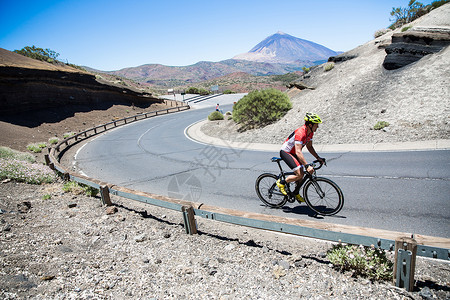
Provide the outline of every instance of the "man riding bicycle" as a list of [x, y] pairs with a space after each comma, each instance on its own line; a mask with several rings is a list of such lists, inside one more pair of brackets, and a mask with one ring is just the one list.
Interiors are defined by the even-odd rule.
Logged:
[[[313, 135], [317, 130], [320, 123], [323, 123], [317, 114], [310, 113], [306, 113], [304, 125], [296, 129], [286, 140], [283, 144], [280, 151], [280, 156], [287, 165], [292, 169], [295, 174], [289, 176], [284, 180], [279, 179], [276, 183], [280, 191], [285, 195], [287, 195], [285, 188], [286, 183], [301, 181], [304, 175], [304, 169], [307, 162], [304, 157], [302, 150], [305, 145], [310, 153], [322, 164], [325, 162], [325, 159], [319, 157], [314, 148], [312, 142]], [[304, 202], [304, 200], [297, 192], [295, 196], [299, 202]], [[312, 166], [308, 166], [306, 171], [312, 174], [314, 170]]]

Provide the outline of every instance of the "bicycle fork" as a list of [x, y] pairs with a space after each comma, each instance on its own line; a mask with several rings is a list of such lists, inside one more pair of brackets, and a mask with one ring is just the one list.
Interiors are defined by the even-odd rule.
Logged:
[[320, 186], [317, 182], [317, 181], [312, 178], [311, 177], [312, 184], [314, 187], [317, 193], [322, 200], [325, 196], [325, 192], [323, 192]]

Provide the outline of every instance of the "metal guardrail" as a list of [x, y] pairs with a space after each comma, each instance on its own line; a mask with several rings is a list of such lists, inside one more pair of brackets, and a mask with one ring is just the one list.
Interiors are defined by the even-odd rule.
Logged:
[[[79, 141], [120, 126], [151, 117], [189, 109], [189, 106], [184, 105], [163, 110], [145, 113], [117, 120], [86, 130], [64, 140], [51, 149], [49, 155], [46, 159], [51, 168], [60, 172], [66, 178], [101, 190], [103, 202], [104, 192], [137, 201], [173, 210], [183, 212], [185, 223], [186, 232], [192, 234], [197, 232], [194, 216], [205, 218], [238, 225], [308, 237], [331, 241], [357, 245], [372, 246], [386, 250], [396, 250], [396, 240], [387, 238], [380, 238], [371, 236], [311, 227], [307, 224], [303, 224], [301, 220], [259, 214], [249, 213], [180, 200], [153, 194], [136, 191], [114, 185], [70, 172], [60, 164], [60, 159], [67, 149]], [[438, 238], [439, 242], [431, 244], [441, 244], [447, 246], [447, 248], [434, 245], [425, 245], [421, 240], [421, 236], [417, 235], [417, 255], [437, 259], [450, 260], [450, 239]], [[109, 194], [105, 195], [109, 199]]]

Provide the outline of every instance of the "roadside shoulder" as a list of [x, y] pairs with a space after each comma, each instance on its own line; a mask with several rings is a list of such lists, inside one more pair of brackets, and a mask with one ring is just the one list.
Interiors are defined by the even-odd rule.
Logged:
[[[450, 150], [450, 139], [440, 139], [438, 140], [406, 142], [375, 143], [371, 144], [337, 144], [327, 145], [315, 144], [314, 146], [317, 151], [326, 152], [347, 152], [388, 151], [402, 151], [425, 150]], [[222, 138], [212, 137], [205, 134], [201, 129], [202, 125], [209, 121], [203, 120], [192, 124], [185, 129], [185, 135], [192, 140], [203, 144], [207, 144], [221, 147], [234, 148], [258, 151], [278, 152], [281, 146], [276, 144], [252, 143], [248, 143], [231, 141]]]

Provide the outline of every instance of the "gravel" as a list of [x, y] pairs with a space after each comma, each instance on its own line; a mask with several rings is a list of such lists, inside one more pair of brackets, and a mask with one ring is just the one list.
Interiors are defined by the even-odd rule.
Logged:
[[[197, 219], [199, 234], [187, 235], [183, 226], [181, 213], [139, 203], [112, 195], [115, 210], [101, 205], [101, 199], [62, 192], [62, 183], [39, 186], [5, 181], [0, 186], [0, 299], [265, 299], [448, 299], [450, 295], [449, 281], [450, 269], [448, 262], [418, 257], [416, 269], [416, 287], [414, 293], [397, 288], [390, 282], [374, 282], [362, 277], [354, 277], [350, 272], [342, 273], [333, 268], [325, 255], [332, 243], [220, 223], [212, 220]], [[43, 195], [51, 195], [51, 199], [43, 200]]]

